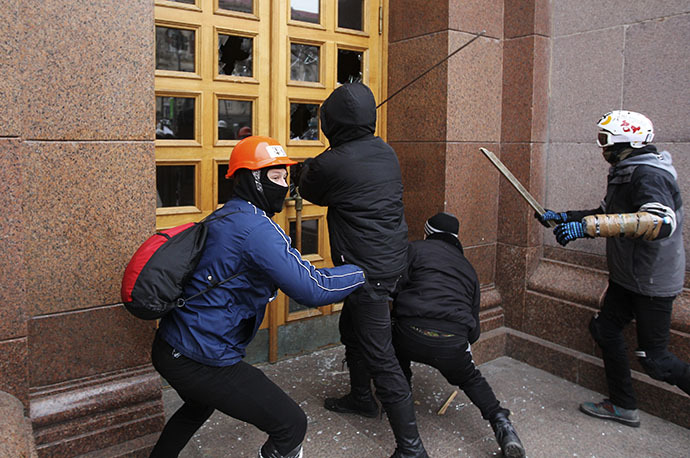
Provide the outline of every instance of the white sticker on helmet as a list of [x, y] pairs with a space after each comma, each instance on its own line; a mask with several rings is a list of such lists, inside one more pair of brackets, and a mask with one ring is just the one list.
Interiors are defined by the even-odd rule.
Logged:
[[269, 156], [273, 158], [278, 157], [285, 157], [287, 156], [282, 146], [278, 145], [267, 145], [266, 148], [267, 153], [268, 152]]

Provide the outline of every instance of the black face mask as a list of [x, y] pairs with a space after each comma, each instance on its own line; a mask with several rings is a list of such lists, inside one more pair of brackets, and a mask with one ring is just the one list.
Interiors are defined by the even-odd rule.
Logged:
[[236, 171], [233, 178], [234, 182], [233, 190], [233, 194], [252, 203], [266, 212], [268, 216], [272, 216], [282, 210], [288, 187], [279, 185], [271, 181], [267, 175], [269, 169], [276, 168], [280, 168], [285, 169], [285, 167], [271, 167], [253, 171], [246, 169], [240, 169]]
[[631, 156], [635, 155], [635, 149], [632, 148], [629, 143], [618, 143], [604, 148], [602, 153], [606, 161], [613, 165], [615, 165], [621, 161]]

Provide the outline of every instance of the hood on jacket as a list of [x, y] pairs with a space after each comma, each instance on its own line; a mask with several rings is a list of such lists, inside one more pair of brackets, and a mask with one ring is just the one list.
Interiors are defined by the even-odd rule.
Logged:
[[657, 148], [653, 145], [648, 145], [638, 154], [628, 158], [611, 167], [609, 171], [610, 176], [616, 175], [620, 173], [627, 173], [626, 169], [632, 166], [646, 165], [658, 168], [666, 171], [672, 175], [675, 181], [677, 178], [677, 173], [672, 163], [672, 158], [669, 152], [665, 151], [657, 152]]
[[331, 148], [342, 144], [375, 132], [376, 123], [376, 107], [374, 95], [366, 85], [359, 83], [349, 83], [341, 86], [332, 92], [330, 96], [323, 102], [320, 112], [321, 129], [329, 141]]

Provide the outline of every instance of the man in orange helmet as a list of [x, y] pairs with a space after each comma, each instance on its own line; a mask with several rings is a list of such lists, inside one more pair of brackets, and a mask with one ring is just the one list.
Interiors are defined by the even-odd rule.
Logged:
[[152, 457], [176, 457], [196, 431], [216, 409], [230, 416], [254, 425], [270, 435], [258, 453], [260, 458], [301, 458], [307, 421], [303, 411], [293, 400], [258, 369], [242, 360], [264, 317], [266, 304], [276, 296], [278, 287], [303, 305], [320, 306], [341, 300], [364, 283], [364, 272], [356, 266], [348, 264], [328, 269], [316, 269], [291, 246], [289, 238], [270, 217], [281, 211], [288, 188], [286, 166], [294, 164], [277, 141], [267, 137], [250, 136], [238, 143], [231, 154], [227, 177], [233, 180], [233, 195], [223, 207], [215, 212], [216, 218], [207, 222], [208, 232], [205, 248], [196, 270], [185, 289], [185, 297], [204, 290], [212, 283], [229, 279], [162, 317], [153, 345], [152, 357], [153, 365], [178, 393], [185, 403], [168, 421], [152, 453]]

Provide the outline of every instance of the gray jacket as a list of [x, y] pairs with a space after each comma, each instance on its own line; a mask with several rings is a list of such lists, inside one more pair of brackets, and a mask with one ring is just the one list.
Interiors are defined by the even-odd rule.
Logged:
[[665, 151], [658, 153], [650, 148], [652, 152], [633, 157], [622, 161], [610, 169], [608, 177], [607, 193], [602, 205], [602, 210], [606, 213], [637, 213], [644, 204], [659, 203], [671, 209], [676, 222], [675, 229], [669, 237], [648, 241], [638, 238], [608, 237], [606, 247], [608, 267], [611, 280], [629, 290], [643, 295], [665, 297], [674, 296], [680, 293], [683, 287], [685, 268], [685, 254], [682, 237], [683, 211], [679, 187], [676, 180], [677, 174], [672, 164], [671, 155]]

